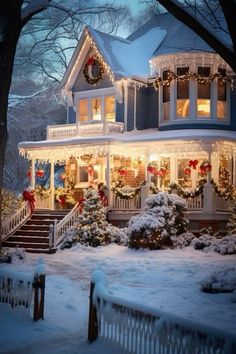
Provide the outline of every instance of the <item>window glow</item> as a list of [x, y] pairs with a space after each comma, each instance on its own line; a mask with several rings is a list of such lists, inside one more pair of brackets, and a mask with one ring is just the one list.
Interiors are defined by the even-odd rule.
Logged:
[[200, 117], [210, 117], [210, 100], [204, 99], [198, 99], [197, 102], [197, 115]]
[[92, 98], [91, 102], [91, 106], [92, 118], [94, 120], [101, 120], [102, 116], [101, 115], [101, 98]]
[[[211, 89], [211, 85], [210, 83], [204, 84], [198, 82], [198, 89], [197, 108], [197, 116], [200, 117], [210, 117], [210, 109]], [[204, 77], [209, 77], [211, 73], [211, 71], [210, 67], [198, 67], [198, 74]]]
[[79, 101], [79, 105], [78, 110], [79, 108], [79, 120], [80, 122], [84, 122], [88, 120], [89, 116], [88, 109], [88, 99], [83, 99]]
[[[182, 81], [177, 82], [177, 98], [176, 109], [177, 117], [180, 118], [185, 118], [189, 116], [189, 80], [181, 82]], [[178, 76], [185, 75], [189, 72], [189, 68], [187, 67], [179, 67], [181, 68], [177, 68], [177, 74]]]
[[115, 121], [115, 97], [113, 96], [106, 96], [105, 99], [105, 120], [110, 121]]

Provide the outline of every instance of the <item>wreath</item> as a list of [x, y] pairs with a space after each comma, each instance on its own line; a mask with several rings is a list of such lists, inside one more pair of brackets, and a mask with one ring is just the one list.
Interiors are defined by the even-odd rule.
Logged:
[[[83, 73], [85, 78], [86, 82], [92, 85], [95, 85], [99, 83], [103, 78], [105, 73], [105, 69], [103, 64], [101, 60], [97, 58], [91, 57], [89, 57], [84, 67]], [[94, 77], [93, 72], [93, 67], [96, 65], [98, 65], [99, 70], [97, 75], [98, 76]]]

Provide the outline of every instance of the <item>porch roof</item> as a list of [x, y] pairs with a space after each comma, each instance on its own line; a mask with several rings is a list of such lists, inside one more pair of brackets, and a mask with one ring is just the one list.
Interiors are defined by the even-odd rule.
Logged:
[[18, 146], [20, 154], [29, 159], [45, 160], [52, 161], [62, 161], [67, 159], [71, 156], [78, 156], [84, 154], [97, 154], [101, 153], [106, 154], [109, 152], [114, 155], [120, 154], [125, 156], [136, 155], [148, 155], [154, 152], [162, 154], [190, 152], [209, 151], [224, 151], [229, 154], [236, 154], [236, 133], [232, 131], [193, 129], [189, 129], [166, 131], [159, 131], [155, 129], [149, 129], [147, 130], [127, 132], [123, 134], [94, 137], [83, 137], [79, 136], [71, 138], [58, 140], [49, 140], [33, 142], [21, 142]]

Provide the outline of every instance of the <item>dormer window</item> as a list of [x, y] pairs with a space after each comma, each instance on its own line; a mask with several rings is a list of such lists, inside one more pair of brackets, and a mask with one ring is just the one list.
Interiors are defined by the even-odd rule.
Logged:
[[83, 99], [79, 100], [79, 106], [78, 104], [79, 114], [79, 121], [81, 122], [85, 122], [89, 120], [89, 116], [88, 103], [88, 99]]
[[[197, 117], [203, 118], [201, 117], [209, 118], [211, 113], [210, 104], [211, 106], [211, 83], [202, 83], [198, 82], [197, 97]], [[211, 68], [209, 67], [198, 67], [198, 75], [199, 75], [204, 78], [206, 77], [206, 78], [210, 76], [211, 72]]]

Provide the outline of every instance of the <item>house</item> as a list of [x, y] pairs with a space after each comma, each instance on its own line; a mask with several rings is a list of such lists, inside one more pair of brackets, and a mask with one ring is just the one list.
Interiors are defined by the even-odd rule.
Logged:
[[[67, 104], [67, 124], [47, 127], [47, 140], [34, 142], [23, 142], [19, 144], [19, 153], [31, 161], [31, 175], [40, 177], [39, 164], [50, 163], [50, 193], [46, 193], [44, 199], [37, 198], [36, 208], [55, 209], [55, 164], [62, 164], [66, 167], [62, 177], [65, 183], [74, 180], [71, 192], [77, 201], [82, 194], [83, 189], [91, 185], [95, 188], [101, 183], [106, 184], [110, 220], [126, 220], [145, 205], [145, 198], [156, 189], [174, 188], [187, 199], [189, 207], [190, 228], [196, 230], [208, 225], [218, 228], [223, 228], [230, 213], [230, 204], [235, 197], [236, 175], [236, 92], [233, 81], [235, 74], [219, 55], [191, 30], [167, 12], [154, 17], [126, 39], [102, 33], [89, 27], [85, 28], [61, 84], [62, 98]], [[35, 189], [35, 178], [31, 179], [31, 187]]]

